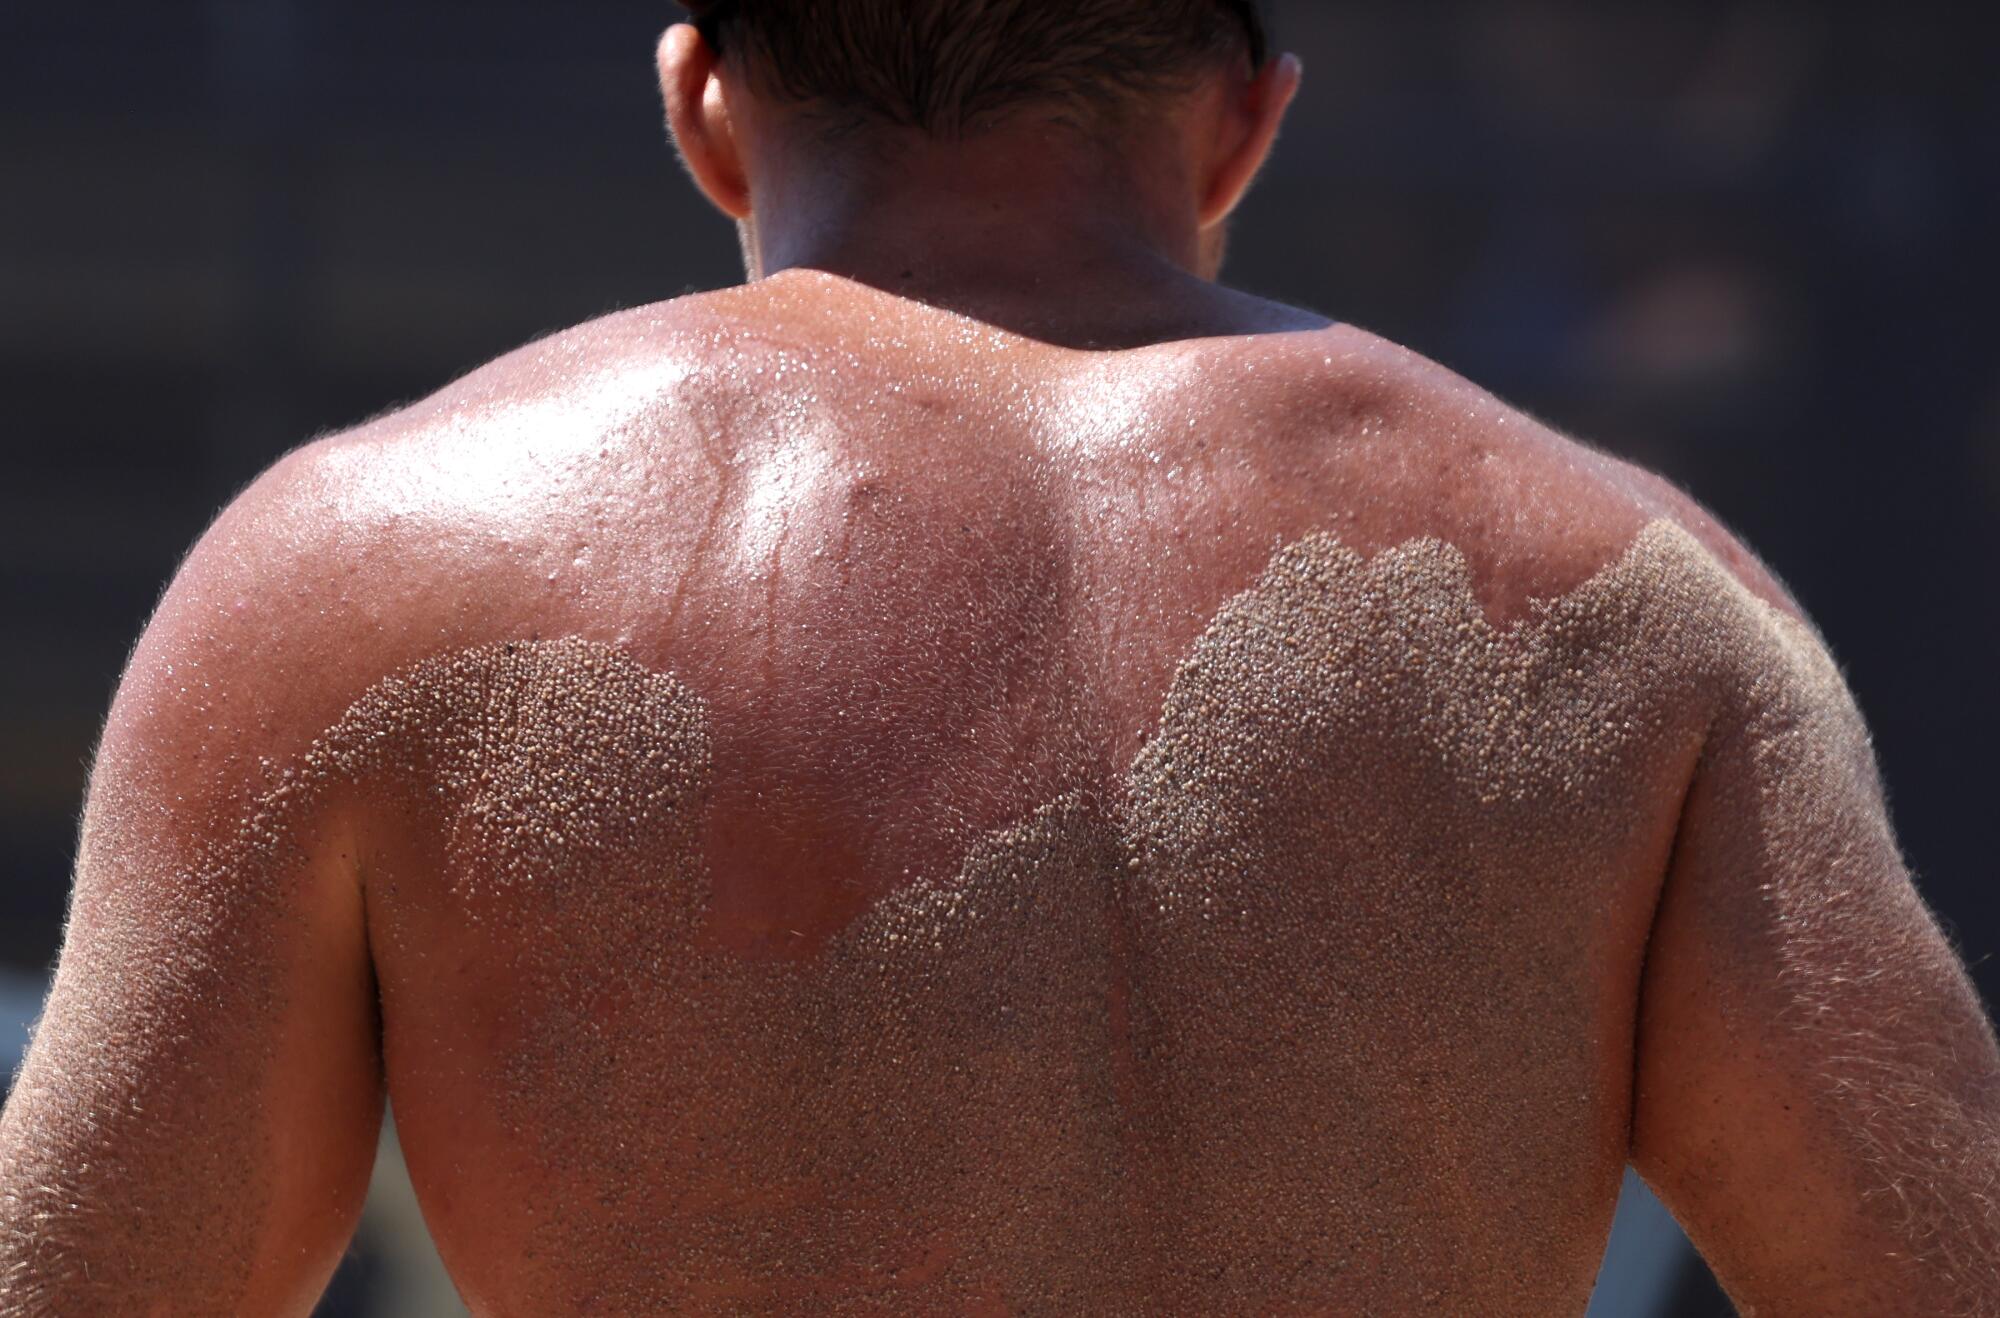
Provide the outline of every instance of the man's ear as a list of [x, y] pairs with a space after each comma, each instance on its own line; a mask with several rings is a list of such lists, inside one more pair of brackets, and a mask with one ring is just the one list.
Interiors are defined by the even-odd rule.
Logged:
[[1237, 207], [1270, 154], [1281, 124], [1299, 88], [1303, 68], [1296, 55], [1286, 54], [1265, 64], [1241, 89], [1231, 113], [1223, 117], [1200, 200], [1199, 223], [1204, 232], [1222, 224]]
[[748, 176], [714, 48], [693, 24], [678, 24], [665, 31], [657, 51], [657, 61], [668, 126], [681, 157], [699, 189], [724, 215], [741, 222], [752, 213]]

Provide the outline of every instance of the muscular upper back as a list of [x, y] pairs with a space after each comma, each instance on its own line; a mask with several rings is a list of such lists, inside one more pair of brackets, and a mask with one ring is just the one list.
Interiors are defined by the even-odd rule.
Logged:
[[316, 742], [313, 772], [361, 785], [360, 852], [391, 1095], [433, 1231], [468, 1299], [485, 1312], [794, 1310], [1564, 1312], [1588, 1295], [1626, 1155], [1640, 961], [1720, 669], [1783, 630], [1770, 585], [1718, 558], [1701, 517], [1655, 484], [1546, 432], [1442, 372], [1347, 329], [1184, 341], [1107, 354], [1064, 350], [850, 290], [850, 306], [721, 300], [637, 315], [541, 345], [321, 456], [327, 483], [358, 502], [379, 551], [360, 555], [395, 661]]

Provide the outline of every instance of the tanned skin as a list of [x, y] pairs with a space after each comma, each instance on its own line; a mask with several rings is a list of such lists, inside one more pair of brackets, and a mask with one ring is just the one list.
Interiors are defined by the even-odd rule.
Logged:
[[[356, 1225], [386, 1095], [442, 1256], [475, 1312], [1581, 1312], [1628, 1161], [1661, 1193], [1746, 1314], [2000, 1314], [2000, 1052], [1970, 983], [1897, 857], [1862, 728], [1819, 643], [1771, 575], [1678, 491], [1554, 434], [1410, 352], [1215, 284], [1226, 220], [1266, 156], [1300, 77], [1296, 60], [1228, 69], [1097, 136], [1032, 112], [961, 142], [885, 139], [843, 154], [674, 27], [659, 52], [670, 125], [695, 182], [743, 228], [752, 283], [602, 320], [518, 351], [412, 408], [292, 452], [237, 498], [189, 555], [134, 652], [99, 745], [56, 987], [0, 1126], [0, 1315], [308, 1313]], [[1297, 751], [1261, 762], [1257, 728]]]

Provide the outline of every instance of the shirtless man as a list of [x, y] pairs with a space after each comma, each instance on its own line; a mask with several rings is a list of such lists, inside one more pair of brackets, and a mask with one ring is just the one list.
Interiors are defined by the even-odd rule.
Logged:
[[443, 1259], [476, 1313], [1553, 1314], [1582, 1311], [1628, 1160], [1657, 1188], [1744, 1310], [1761, 1316], [2000, 1314], [2000, 1053], [1969, 982], [1898, 859], [1864, 727], [1827, 652], [1774, 578], [1687, 498], [1373, 336], [1215, 286], [1225, 221], [1264, 158], [1301, 73], [1261, 52], [1251, 11], [1222, 1], [741, 0], [667, 33], [659, 59], [672, 130], [695, 181], [743, 230], [752, 283], [606, 319], [525, 348], [407, 410], [290, 453], [232, 504], [189, 556], [136, 649], [104, 732], [85, 813], [67, 943], [45, 1017], [0, 1129], [0, 1314], [306, 1313], [354, 1228], [387, 1092]]

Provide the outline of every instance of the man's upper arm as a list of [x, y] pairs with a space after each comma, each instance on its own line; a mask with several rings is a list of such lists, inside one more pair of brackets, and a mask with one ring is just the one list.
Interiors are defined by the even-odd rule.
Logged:
[[1725, 656], [1714, 725], [1688, 797], [1674, 860], [1658, 907], [1642, 991], [1631, 1160], [1685, 1227], [1742, 1311], [1759, 1315], [2000, 1315], [2000, 1052], [1968, 976], [1911, 883], [1891, 831], [1867, 732], [1841, 676], [1810, 627], [1776, 607], [1763, 606], [1762, 621]]
[[338, 801], [304, 794], [284, 778], [335, 703], [338, 573], [326, 514], [315, 505], [308, 458], [281, 462], [230, 507], [189, 556], [134, 652], [102, 736], [86, 805], [67, 936], [50, 1001], [0, 1126], [0, 1314], [307, 1312], [350, 1235], [372, 1158], [381, 1101], [374, 1001], [361, 901]]

